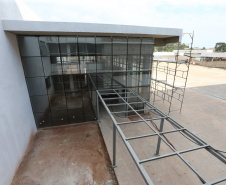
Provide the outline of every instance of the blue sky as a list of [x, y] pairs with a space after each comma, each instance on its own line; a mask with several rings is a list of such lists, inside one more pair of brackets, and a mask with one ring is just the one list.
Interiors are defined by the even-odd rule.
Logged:
[[[194, 30], [195, 34], [194, 41], [194, 47], [208, 47], [206, 48], [214, 47], [216, 42], [226, 42], [226, 0], [113, 0], [54, 0], [16, 0], [23, 13], [22, 14], [25, 20], [59, 21], [72, 22], [84, 22], [99, 23], [118, 24], [135, 25], [159, 27], [182, 28], [184, 33], [192, 32]], [[185, 36], [181, 39], [183, 43], [189, 44], [190, 40], [188, 36]]]

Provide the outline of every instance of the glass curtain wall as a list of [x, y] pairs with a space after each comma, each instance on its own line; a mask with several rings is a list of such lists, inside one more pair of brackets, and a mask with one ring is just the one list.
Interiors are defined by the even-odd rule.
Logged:
[[[88, 91], [88, 74], [90, 74], [103, 77], [112, 81], [112, 79], [126, 87], [131, 88], [149, 101], [150, 91], [150, 80], [152, 64], [153, 49], [154, 43], [153, 38], [138, 38], [116, 37], [94, 37], [72, 36], [19, 36], [18, 38], [21, 57], [22, 61], [32, 107], [37, 127], [44, 127], [68, 124], [96, 120], [95, 111], [95, 101], [92, 102]], [[109, 86], [100, 82], [97, 88], [109, 88]], [[95, 99], [95, 93], [91, 93], [92, 99]]]

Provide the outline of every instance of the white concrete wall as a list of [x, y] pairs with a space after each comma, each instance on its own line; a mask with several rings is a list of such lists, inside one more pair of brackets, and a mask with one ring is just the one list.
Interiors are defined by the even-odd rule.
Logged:
[[0, 20], [6, 19], [9, 20], [22, 20], [22, 17], [19, 9], [16, 2], [14, 1], [16, 0], [0, 0]]
[[29, 97], [24, 75], [21, 61], [18, 47], [16, 35], [9, 33], [5, 33], [2, 26], [2, 22], [0, 19], [0, 87], [0, 185], [6, 185], [10, 184], [16, 170], [27, 148], [30, 139], [32, 135], [36, 132], [36, 128]]
[[26, 84], [21, 61], [18, 47], [16, 35], [9, 33], [5, 33], [3, 30], [2, 22], [1, 20], [5, 19], [10, 20], [22, 20], [22, 17], [15, 1], [16, 0], [0, 0], [0, 181], [0, 185], [9, 185], [20, 162], [26, 150], [31, 137], [36, 131], [35, 123], [31, 107]]

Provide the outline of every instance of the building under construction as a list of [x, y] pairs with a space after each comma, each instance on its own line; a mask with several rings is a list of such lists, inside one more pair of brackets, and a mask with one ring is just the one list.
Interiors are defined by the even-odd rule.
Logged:
[[[116, 144], [118, 139], [123, 142], [126, 147], [133, 164], [137, 170], [136, 175], [141, 177], [137, 183], [127, 181], [128, 184], [158, 184], [156, 179], [151, 178], [152, 168], [158, 168], [160, 173], [164, 173], [166, 166], [154, 163], [163, 159], [169, 160], [176, 157], [182, 162], [181, 170], [186, 169], [187, 181], [194, 184], [217, 184], [226, 181], [225, 172], [221, 177], [210, 180], [194, 167], [186, 158], [186, 154], [204, 149], [210, 156], [216, 160], [225, 168], [226, 157], [220, 152], [169, 116], [170, 112], [180, 110], [182, 106], [190, 63], [186, 61], [153, 60], [154, 46], [163, 46], [169, 43], [181, 42], [182, 36], [182, 29], [146, 27], [81, 23], [51, 22], [38, 22], [18, 20], [2, 20], [0, 24], [1, 29], [2, 45], [2, 55], [5, 62], [2, 69], [2, 77], [7, 77], [8, 81], [2, 83], [2, 101], [7, 103], [7, 108], [2, 111], [1, 119], [5, 122], [2, 126], [3, 130], [12, 134], [2, 133], [7, 146], [3, 153], [4, 162], [0, 166], [5, 166], [9, 176], [1, 177], [3, 184], [9, 184], [17, 166], [25, 151], [30, 137], [38, 130], [44, 128], [61, 128], [86, 122], [97, 121], [102, 128], [107, 125], [111, 125], [107, 135], [112, 138], [111, 144], [112, 150], [108, 150], [111, 160], [111, 166], [116, 169], [123, 170], [116, 153], [120, 146]], [[158, 101], [168, 102], [168, 109], [165, 113], [153, 104]], [[176, 141], [187, 140], [180, 144], [181, 148], [176, 148], [169, 138], [172, 133]], [[169, 176], [163, 183], [174, 184], [173, 177]], [[11, 150], [16, 144], [17, 152]], [[13, 74], [8, 77], [8, 68]], [[135, 170], [130, 167], [124, 170]], [[86, 139], [92, 134], [86, 134]], [[118, 184], [124, 184], [119, 179]], [[125, 162], [127, 167], [131, 164]], [[200, 155], [197, 153], [192, 156]]]

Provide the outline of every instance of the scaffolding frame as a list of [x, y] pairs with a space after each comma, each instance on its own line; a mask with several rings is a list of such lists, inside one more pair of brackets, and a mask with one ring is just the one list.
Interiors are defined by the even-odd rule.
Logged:
[[[154, 60], [153, 73], [156, 76], [151, 78], [151, 95], [153, 95], [153, 99], [152, 104], [154, 104], [158, 101], [167, 102], [169, 103], [168, 114], [171, 112], [176, 111], [180, 111], [181, 113], [185, 91], [189, 68], [190, 63], [187, 63], [183, 61], [176, 61], [158, 60]], [[174, 104], [173, 100], [177, 101], [181, 105], [176, 109], [172, 109], [172, 105]], [[159, 72], [165, 74], [165, 79], [163, 80], [159, 80], [158, 76]], [[182, 84], [184, 85], [177, 86], [176, 81], [178, 80], [175, 78], [179, 78], [181, 80], [180, 84], [184, 83]], [[182, 65], [183, 65], [185, 69], [183, 70], [177, 69]], [[173, 76], [173, 81], [169, 80], [169, 76]], [[174, 65], [176, 67], [169, 67], [170, 65]], [[165, 66], [159, 66], [164, 63]], [[157, 97], [159, 98], [161, 99], [157, 99]]]
[[[97, 94], [96, 98], [97, 104], [97, 119], [99, 119], [99, 99], [113, 122], [113, 166], [116, 167], [116, 130], [117, 130], [127, 148], [143, 178], [146, 183], [152, 185], [154, 184], [147, 172], [142, 164], [148, 162], [164, 158], [173, 156], [177, 156], [189, 167], [191, 171], [196, 174], [203, 184], [210, 185], [217, 184], [221, 182], [226, 181], [226, 176], [222, 178], [209, 182], [184, 158], [181, 154], [201, 149], [205, 149], [211, 154], [225, 164], [226, 164], [226, 157], [213, 147], [209, 144], [204, 141], [200, 138], [165, 114], [149, 102], [147, 101], [132, 90], [128, 88], [121, 86], [121, 88], [112, 88], [112, 84], [108, 84], [109, 88], [107, 89], [97, 89], [93, 79], [91, 75], [89, 75], [89, 78], [95, 88]], [[156, 151], [156, 157], [152, 157], [147, 159], [140, 160], [135, 152], [129, 142], [131, 140], [143, 138], [154, 136], [158, 136]], [[175, 149], [168, 140], [164, 138], [164, 134], [171, 133], [174, 132], [182, 132], [199, 146], [179, 151], [175, 150]], [[135, 123], [139, 124], [141, 122], [145, 123], [154, 133], [153, 134], [141, 135], [127, 138], [120, 127], [120, 125], [127, 124]], [[147, 119], [143, 118], [139, 112], [141, 110], [136, 110], [130, 105], [133, 103], [138, 103], [138, 102], [129, 102], [129, 97], [136, 97], [139, 101], [139, 103], [142, 103], [145, 105], [147, 111], [152, 110], [160, 116], [157, 118], [151, 119]], [[122, 113], [131, 111], [141, 119], [137, 121], [121, 122], [122, 123], [117, 122], [113, 115], [120, 112]], [[174, 152], [167, 154], [159, 155], [161, 144], [161, 140]], [[126, 110], [115, 112], [111, 111], [109, 107], [118, 105], [126, 105]], [[147, 122], [155, 119], [156, 120], [161, 120], [159, 131]], [[165, 120], [175, 128], [175, 130], [165, 131], [163, 133], [164, 121]], [[106, 100], [117, 99], [123, 102], [121, 103], [107, 104]], [[104, 78], [97, 74], [94, 78], [99, 79], [99, 81], [106, 82]], [[117, 96], [113, 98], [108, 98], [102, 97], [111, 94]], [[113, 81], [117, 83], [116, 79], [112, 79], [111, 82]], [[122, 85], [119, 82], [118, 85]]]
[[[181, 113], [182, 109], [185, 92], [187, 81], [190, 65], [191, 61], [191, 57], [194, 35], [194, 30], [193, 33], [183, 33], [183, 35], [187, 34], [190, 36], [191, 40], [191, 46], [189, 54], [189, 61], [182, 61], [178, 60], [179, 52], [179, 45], [180, 43], [178, 41], [178, 48], [177, 53], [175, 57], [175, 60], [153, 60], [152, 74], [151, 85], [151, 96], [153, 95], [152, 105], [156, 104], [154, 103], [160, 101], [169, 103], [168, 114], [168, 116], [171, 112], [178, 111]], [[175, 109], [172, 109], [172, 105], [175, 104], [173, 101], [179, 103], [179, 107]], [[165, 78], [160, 80], [158, 76], [159, 76], [159, 72], [161, 76], [161, 73], [165, 75]], [[180, 69], [178, 68], [184, 65], [184, 69]], [[172, 77], [174, 79], [173, 80], [168, 78]], [[181, 79], [180, 80], [179, 84], [177, 79]], [[163, 66], [160, 65], [163, 64]], [[159, 98], [161, 99], [156, 99]]]

